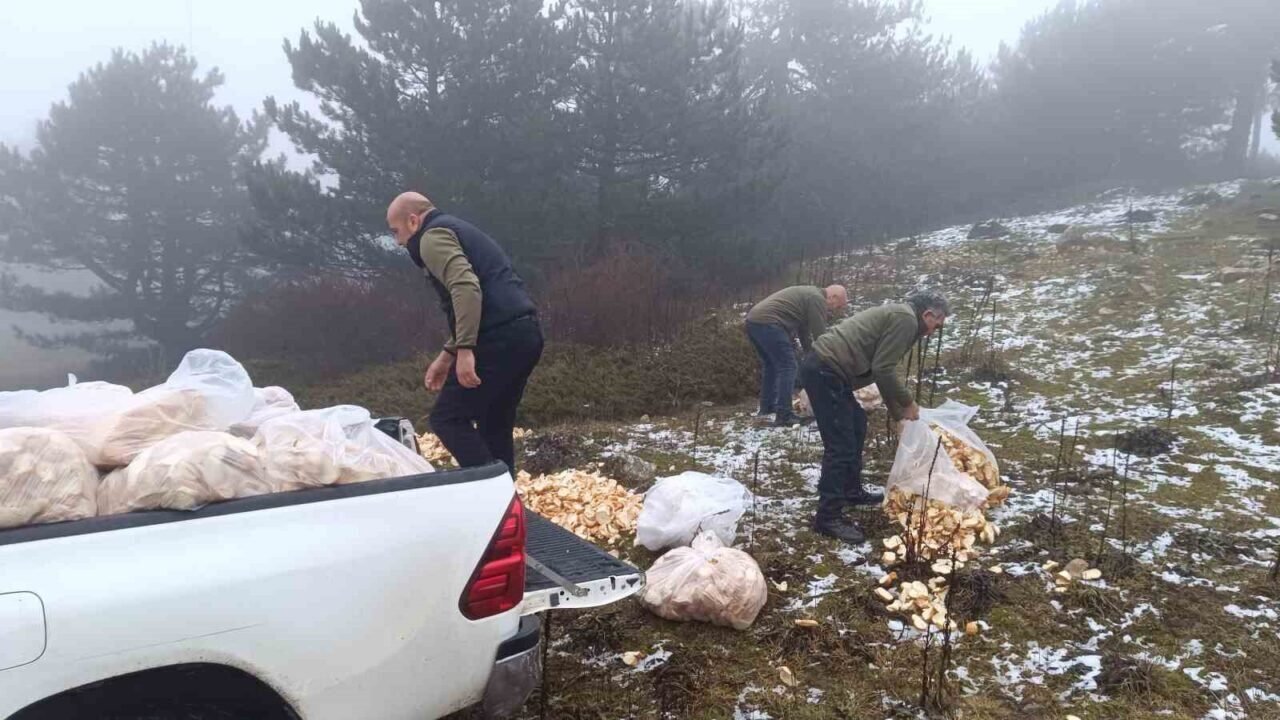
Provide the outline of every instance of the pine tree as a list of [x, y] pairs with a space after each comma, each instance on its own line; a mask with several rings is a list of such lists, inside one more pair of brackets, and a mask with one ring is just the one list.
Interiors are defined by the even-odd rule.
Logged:
[[[1021, 182], [1028, 188], [1053, 188], [1102, 178], [1172, 180], [1195, 166], [1220, 165], [1221, 171], [1234, 176], [1245, 171], [1253, 144], [1261, 138], [1254, 130], [1262, 113], [1267, 61], [1280, 42], [1280, 4], [1269, 0], [1091, 0], [1087, 2], [1065, 2], [1028, 25], [1016, 46], [1003, 48], [992, 70], [998, 93], [998, 132], [1022, 153]], [[1044, 143], [1044, 133], [1051, 128], [1054, 142]]]
[[917, 0], [761, 0], [752, 10], [752, 71], [762, 76], [787, 137], [785, 160], [786, 179], [780, 190], [776, 232], [794, 245], [807, 245], [806, 254], [912, 230], [943, 217], [961, 190], [973, 185], [954, 173], [965, 164], [953, 156], [970, 145], [956, 142], [956, 132], [966, 121], [966, 105], [978, 98], [982, 77], [965, 54], [952, 55], [947, 45], [922, 33], [920, 4]]
[[672, 0], [573, 0], [565, 10], [578, 47], [572, 78], [572, 105], [583, 152], [580, 166], [592, 185], [594, 228], [588, 250], [598, 250], [615, 241], [639, 241], [677, 251], [688, 260], [723, 254], [718, 240], [740, 239], [764, 207], [772, 186], [766, 163], [777, 146], [766, 120], [760, 91], [743, 72], [744, 28], [730, 18], [727, 3]]
[[213, 95], [224, 79], [215, 69], [199, 77], [196, 61], [181, 49], [158, 44], [140, 54], [116, 51], [109, 62], [93, 67], [70, 86], [68, 100], [55, 104], [39, 128], [35, 148], [26, 156], [0, 147], [0, 195], [7, 195], [12, 224], [7, 237], [0, 238], [0, 260], [49, 271], [74, 270], [89, 274], [96, 281], [82, 293], [54, 292], [8, 275], [0, 285], [0, 305], [15, 310], [41, 313], [56, 321], [108, 323], [99, 329], [26, 337], [40, 346], [74, 346], [96, 353], [112, 353], [137, 348], [140, 340], [158, 343], [167, 364], [198, 343], [229, 308], [250, 271], [237, 231], [250, 209], [241, 171], [260, 156], [266, 141], [266, 124], [254, 121], [243, 123], [231, 109], [213, 105]]
[[424, 192], [446, 210], [473, 218], [517, 254], [536, 250], [538, 239], [559, 236], [573, 227], [572, 154], [559, 81], [573, 61], [554, 10], [544, 14], [542, 0], [363, 0], [355, 20], [361, 43], [324, 21], [285, 47], [296, 85], [321, 99], [320, 116], [268, 98], [265, 111], [299, 149], [316, 157], [314, 173], [294, 173], [279, 167], [259, 167], [252, 186], [260, 220], [248, 235], [254, 248], [286, 264], [331, 268], [356, 274], [377, 273], [388, 258], [377, 238], [385, 233], [384, 211], [392, 196], [408, 188]]

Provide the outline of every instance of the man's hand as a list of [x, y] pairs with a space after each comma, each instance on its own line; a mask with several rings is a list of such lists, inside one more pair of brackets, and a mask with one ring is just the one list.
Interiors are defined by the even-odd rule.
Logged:
[[916, 403], [912, 402], [903, 410], [902, 419], [904, 421], [918, 421], [920, 416], [920, 411], [919, 407]]
[[424, 376], [424, 384], [427, 389], [433, 392], [439, 392], [442, 388], [447, 378], [449, 372], [453, 364], [453, 356], [446, 352], [441, 352], [428, 368]]
[[481, 384], [481, 380], [476, 373], [474, 352], [469, 349], [459, 349], [457, 352], [457, 364], [456, 371], [459, 384], [468, 389], [477, 387]]

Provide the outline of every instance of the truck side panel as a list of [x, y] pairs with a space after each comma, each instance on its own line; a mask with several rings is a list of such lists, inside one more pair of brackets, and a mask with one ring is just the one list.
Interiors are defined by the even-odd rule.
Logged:
[[0, 593], [35, 593], [43, 604], [48, 644], [39, 660], [0, 672], [0, 718], [63, 690], [129, 672], [180, 663], [213, 662], [241, 668], [270, 684], [307, 720], [372, 717], [389, 719], [438, 717], [480, 699], [499, 644], [519, 628], [518, 610], [473, 623], [460, 614], [457, 602], [514, 493], [506, 473], [490, 479], [382, 493], [0, 546]]

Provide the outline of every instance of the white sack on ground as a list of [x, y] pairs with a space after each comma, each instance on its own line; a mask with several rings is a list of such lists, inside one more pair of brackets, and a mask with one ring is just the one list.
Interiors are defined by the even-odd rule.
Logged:
[[700, 531], [707, 530], [716, 534], [724, 545], [731, 545], [735, 540], [737, 525], [751, 500], [751, 493], [740, 483], [735, 480], [691, 471], [676, 476], [660, 479], [645, 495], [643, 507], [637, 523], [636, 543], [654, 551], [689, 544]]
[[693, 542], [692, 547], [675, 548], [658, 559], [646, 574], [646, 586], [640, 598], [643, 605], [658, 616], [675, 621], [702, 621], [743, 630], [752, 624], [767, 600], [767, 589], [764, 577], [756, 561], [744, 551], [726, 547], [714, 533], [704, 531]]
[[99, 483], [99, 472], [88, 460], [81, 446], [65, 433], [45, 428], [10, 428], [0, 430], [0, 529], [31, 524], [76, 520], [94, 516], [97, 508], [96, 496]]
[[253, 442], [223, 432], [187, 431], [165, 438], [142, 452], [126, 467], [113, 471], [102, 481], [98, 494], [98, 515], [110, 515], [138, 510], [161, 509], [193, 510], [210, 503], [268, 493], [271, 489], [266, 480], [262, 452]]

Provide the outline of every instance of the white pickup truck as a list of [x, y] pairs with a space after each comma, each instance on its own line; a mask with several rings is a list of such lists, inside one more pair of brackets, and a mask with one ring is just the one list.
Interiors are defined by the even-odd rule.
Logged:
[[232, 500], [192, 512], [152, 511], [0, 531], [0, 719], [21, 720], [120, 718], [368, 720], [431, 719], [469, 708], [487, 717], [504, 717], [518, 710], [541, 679], [541, 611], [604, 605], [629, 596], [643, 587], [643, 573], [521, 507], [505, 465], [498, 465]]

